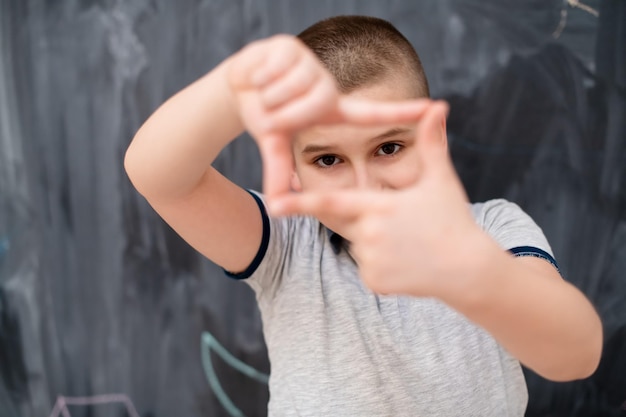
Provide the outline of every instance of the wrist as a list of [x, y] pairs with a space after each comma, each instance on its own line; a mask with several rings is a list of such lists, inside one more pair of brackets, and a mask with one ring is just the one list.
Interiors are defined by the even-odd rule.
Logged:
[[245, 129], [245, 125], [241, 116], [241, 112], [236, 88], [233, 85], [230, 75], [236, 55], [234, 55], [227, 58], [215, 69], [214, 74], [217, 88], [219, 89], [219, 93], [222, 98], [223, 105], [231, 111], [242, 133]]
[[459, 311], [476, 308], [484, 304], [489, 295], [489, 281], [493, 275], [492, 272], [500, 263], [508, 261], [506, 253], [490, 236], [477, 227], [468, 236], [455, 250], [454, 260], [449, 261], [451, 267], [442, 279], [437, 279], [437, 284], [434, 296]]

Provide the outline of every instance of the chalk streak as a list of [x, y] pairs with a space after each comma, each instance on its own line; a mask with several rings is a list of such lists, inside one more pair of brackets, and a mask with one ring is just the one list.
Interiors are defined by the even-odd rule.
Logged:
[[559, 23], [557, 27], [553, 33], [553, 38], [558, 39], [567, 25], [568, 14], [567, 9], [568, 5], [573, 8], [578, 8], [598, 18], [599, 16], [599, 11], [583, 3], [578, 0], [565, 0], [564, 5], [562, 9]]
[[115, 403], [123, 403], [129, 416], [132, 417], [139, 417], [139, 416], [132, 402], [128, 396], [124, 394], [107, 394], [103, 395], [99, 395], [87, 397], [71, 397], [59, 396], [49, 417], [57, 417], [61, 415], [64, 417], [71, 417], [67, 406], [69, 405], [73, 406], [77, 405], [81, 406], [88, 405], [97, 405]]
[[218, 399], [218, 400], [231, 417], [245, 417], [242, 411], [235, 406], [223, 389], [215, 372], [210, 353], [212, 349], [225, 362], [236, 370], [253, 379], [261, 383], [268, 384], [269, 380], [269, 376], [244, 363], [229, 352], [208, 332], [203, 332], [201, 342], [201, 347], [203, 368], [211, 389]]

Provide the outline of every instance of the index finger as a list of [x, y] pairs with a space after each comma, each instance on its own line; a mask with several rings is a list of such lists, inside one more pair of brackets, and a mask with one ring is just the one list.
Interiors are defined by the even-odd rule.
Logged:
[[377, 101], [346, 96], [341, 96], [337, 104], [337, 122], [342, 122], [363, 125], [371, 125], [390, 124], [414, 122], [420, 119], [426, 112], [433, 103], [430, 99], [417, 99], [391, 102], [387, 101]]
[[293, 193], [276, 197], [268, 201], [268, 208], [271, 215], [278, 216], [296, 215], [297, 214], [318, 217], [325, 217], [332, 216], [333, 218], [345, 221], [352, 221], [363, 215], [367, 210], [371, 209], [376, 200], [372, 192], [364, 191], [337, 190], [328, 192], [314, 191], [298, 193]]

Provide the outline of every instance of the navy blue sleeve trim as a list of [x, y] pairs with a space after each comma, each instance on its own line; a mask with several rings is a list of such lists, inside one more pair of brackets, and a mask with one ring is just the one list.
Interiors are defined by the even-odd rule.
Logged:
[[225, 273], [228, 277], [239, 280], [249, 278], [256, 270], [265, 256], [268, 247], [270, 234], [270, 222], [264, 205], [260, 198], [255, 194], [247, 190], [257, 203], [261, 214], [263, 231], [262, 234], [262, 240], [258, 251], [251, 263], [243, 272], [238, 273], [234, 273], [224, 270]]
[[516, 247], [508, 250], [516, 257], [523, 256], [531, 256], [543, 259], [549, 262], [560, 272], [558, 265], [555, 259], [548, 253], [541, 249], [535, 247], [529, 246], [523, 246], [519, 247]]

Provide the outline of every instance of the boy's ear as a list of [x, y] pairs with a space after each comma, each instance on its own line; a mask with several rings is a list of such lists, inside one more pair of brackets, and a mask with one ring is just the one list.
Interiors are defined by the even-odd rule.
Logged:
[[300, 192], [302, 191], [302, 188], [301, 183], [299, 177], [295, 169], [292, 171], [291, 182], [291, 187], [293, 191]]

